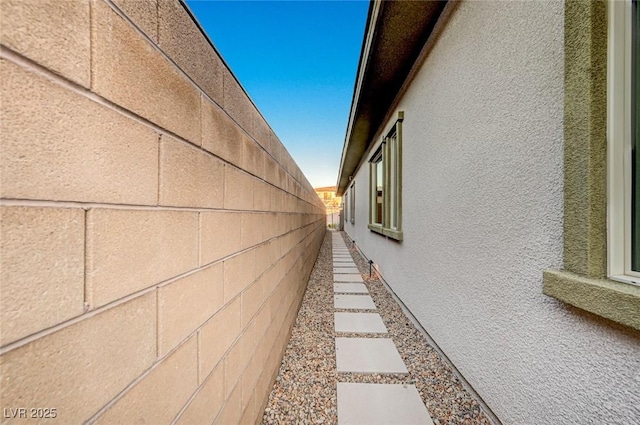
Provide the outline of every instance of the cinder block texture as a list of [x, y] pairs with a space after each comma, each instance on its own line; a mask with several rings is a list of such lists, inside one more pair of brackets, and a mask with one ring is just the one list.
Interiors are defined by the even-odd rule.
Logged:
[[[156, 353], [156, 305], [155, 294], [149, 294], [113, 308], [4, 354], [0, 359], [0, 396], [3, 406], [51, 406], [57, 408], [57, 420], [69, 424], [83, 423], [126, 387], [155, 361]], [[4, 418], [2, 424], [13, 423]]]
[[89, 0], [62, 1], [58, 0], [1, 0], [0, 5], [0, 15], [2, 19], [0, 30], [2, 44], [59, 74], [85, 87], [90, 85], [90, 11]]
[[228, 302], [250, 285], [256, 279], [255, 270], [255, 250], [251, 249], [224, 261], [224, 296], [225, 302]]
[[209, 43], [206, 37], [199, 29], [196, 24], [178, 0], [158, 0], [158, 19], [159, 41], [160, 48], [170, 57], [174, 60], [177, 65], [206, 93], [216, 102], [221, 103], [223, 99], [223, 79], [222, 72], [223, 68], [221, 59]]
[[254, 114], [253, 135], [256, 140], [265, 150], [265, 151], [270, 152], [271, 147], [272, 135], [273, 133], [271, 129], [268, 124], [260, 114]]
[[228, 397], [225, 405], [220, 413], [216, 419], [213, 425], [224, 425], [240, 423], [241, 418], [242, 414], [241, 403], [241, 386], [237, 385], [232, 393]]
[[92, 209], [87, 214], [87, 285], [92, 307], [100, 306], [193, 269], [197, 267], [198, 261], [198, 216], [196, 212], [137, 210]]
[[1, 285], [0, 308], [0, 320], [2, 327], [0, 334], [0, 343], [3, 347], [8, 343], [64, 321], [83, 313], [84, 291], [84, 209], [37, 208], [33, 207], [1, 207], [0, 212], [0, 277]]
[[297, 166], [179, 0], [0, 0], [2, 19], [0, 157], [0, 219], [1, 336], [0, 395], [3, 407], [56, 407], [60, 423], [236, 424], [258, 422], [276, 375], [312, 266], [325, 233], [324, 208]]
[[264, 302], [265, 298], [263, 295], [263, 289], [264, 285], [262, 279], [258, 279], [248, 288], [241, 294], [241, 310], [242, 326], [244, 329]]
[[224, 174], [224, 167], [222, 162], [208, 153], [168, 136], [163, 136], [160, 145], [160, 180], [159, 203], [166, 206], [221, 208], [223, 204]]
[[[0, 65], [2, 74], [1, 91], [1, 160], [2, 197], [9, 198], [140, 204], [153, 204], [157, 203], [158, 161], [158, 136], [153, 130], [110, 109], [49, 81], [6, 60], [1, 60]], [[75, 2], [63, 0], [63, 4]]]
[[158, 290], [159, 346], [159, 354], [163, 355], [172, 349], [181, 341], [196, 330], [208, 319], [214, 315], [221, 307], [223, 303], [223, 266], [221, 262], [205, 268], [195, 273], [164, 286]]
[[135, 26], [142, 31], [155, 42], [158, 43], [158, 0], [146, 0], [142, 1], [138, 0], [112, 0], [122, 12], [130, 18]]
[[242, 165], [243, 155], [243, 132], [227, 114], [226, 112], [203, 96], [202, 99], [202, 147], [223, 159], [239, 167]]
[[196, 144], [200, 144], [200, 93], [183, 74], [141, 35], [103, 1], [94, 1], [92, 9], [93, 18], [92, 30], [93, 68], [92, 89], [97, 93], [162, 127]]
[[193, 399], [189, 404], [176, 423], [178, 425], [207, 424], [211, 424], [222, 406], [224, 401], [224, 371], [223, 366], [221, 363], [206, 379], [206, 380], [200, 387], [197, 393]]
[[264, 240], [263, 236], [264, 222], [264, 214], [260, 213], [242, 213], [241, 245], [242, 249], [249, 247], [254, 246], [260, 243]]
[[249, 134], [252, 134], [252, 125], [253, 115], [256, 110], [252, 102], [246, 94], [243, 89], [234, 76], [228, 69], [223, 70], [223, 83], [224, 87], [223, 100], [223, 106], [225, 110], [242, 129]]
[[265, 158], [265, 180], [273, 185], [277, 185], [278, 179], [278, 169], [279, 165], [271, 156], [267, 155]]
[[219, 211], [205, 211], [200, 213], [200, 264], [204, 265], [223, 258], [241, 250], [242, 214], [240, 213]]
[[[233, 387], [237, 385], [241, 385], [241, 378], [245, 369], [255, 352], [256, 348], [258, 342], [255, 337], [255, 326], [252, 324], [245, 329], [236, 342], [226, 355], [224, 360], [225, 370], [225, 394], [228, 396]], [[243, 403], [243, 408], [245, 407]]]
[[271, 210], [271, 194], [275, 189], [271, 186], [260, 180], [256, 179], [254, 180], [253, 195], [254, 196], [253, 201], [254, 209], [258, 211], [267, 211]]
[[246, 170], [257, 177], [264, 178], [264, 152], [260, 146], [255, 141], [246, 135], [243, 139], [243, 153], [242, 168]]
[[225, 181], [224, 204], [224, 209], [245, 210], [249, 210], [253, 209], [253, 177], [250, 175], [242, 171], [231, 166], [225, 166]]
[[225, 353], [240, 334], [241, 326], [241, 320], [240, 299], [238, 298], [228, 304], [203, 326], [199, 334], [199, 344], [200, 354], [199, 358], [200, 376], [207, 376], [214, 368], [222, 358]]
[[111, 407], [95, 421], [95, 425], [124, 424], [131, 423], [170, 424], [175, 417], [197, 387], [197, 342], [194, 336], [164, 359], [159, 362], [141, 381], [131, 388]]

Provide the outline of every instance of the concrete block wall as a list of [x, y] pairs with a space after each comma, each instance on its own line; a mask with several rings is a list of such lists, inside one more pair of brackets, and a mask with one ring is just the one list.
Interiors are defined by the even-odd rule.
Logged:
[[323, 204], [275, 134], [179, 0], [0, 0], [1, 37], [0, 282], [0, 423], [129, 424], [215, 424], [257, 423], [260, 419], [325, 230]]

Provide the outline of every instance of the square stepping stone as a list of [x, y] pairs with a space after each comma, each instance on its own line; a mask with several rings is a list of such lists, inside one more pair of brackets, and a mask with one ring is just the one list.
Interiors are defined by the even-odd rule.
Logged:
[[333, 271], [334, 275], [336, 273], [341, 274], [339, 273], [345, 274], [350, 273], [355, 274], [359, 274], [359, 270], [357, 268], [353, 267], [337, 267], [334, 265]]
[[350, 338], [336, 337], [335, 342], [337, 370], [341, 372], [370, 373], [409, 373], [395, 345], [391, 339], [387, 338]]
[[336, 332], [351, 333], [387, 333], [388, 331], [381, 317], [378, 313], [360, 313], [336, 312], [334, 315], [334, 326]]
[[337, 383], [337, 413], [338, 425], [352, 425], [359, 424], [376, 425], [391, 424], [414, 425], [434, 425], [432, 420], [414, 385], [400, 384], [339, 383]]
[[334, 282], [363, 282], [363, 280], [359, 272], [356, 274], [334, 274]]
[[351, 309], [372, 310], [377, 309], [370, 295], [334, 295], [334, 308], [339, 309]]
[[348, 257], [350, 258], [333, 258], [334, 264], [335, 262], [344, 263], [348, 263], [355, 264], [352, 258]]
[[368, 291], [365, 285], [361, 283], [334, 283], [334, 293], [359, 293], [368, 294]]

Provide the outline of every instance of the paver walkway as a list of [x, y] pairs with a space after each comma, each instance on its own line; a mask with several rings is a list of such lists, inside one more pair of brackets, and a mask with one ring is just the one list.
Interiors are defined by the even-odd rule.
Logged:
[[262, 425], [290, 424], [361, 425], [396, 424], [401, 425], [428, 424], [492, 425], [476, 400], [468, 393], [453, 372], [409, 319], [390, 293], [375, 275], [370, 276], [368, 263], [350, 243], [345, 244], [342, 233], [329, 231], [324, 241], [309, 280], [283, 360], [263, 415]]
[[[365, 424], [370, 425], [396, 424], [411, 425], [434, 425], [414, 385], [397, 384], [337, 382], [337, 425]], [[388, 338], [336, 337], [335, 339], [337, 372], [371, 373], [380, 374], [409, 373], [392, 339]], [[341, 283], [345, 282], [364, 282], [341, 235], [333, 232], [332, 253], [334, 269], [334, 305], [339, 305], [335, 297], [348, 294], [370, 294], [363, 283]], [[346, 333], [372, 334], [387, 333], [379, 313], [344, 312], [335, 312], [334, 317], [335, 331]], [[361, 309], [360, 304], [346, 304], [340, 305], [341, 309]], [[345, 264], [350, 267], [343, 273], [341, 268], [336, 269], [337, 264]]]

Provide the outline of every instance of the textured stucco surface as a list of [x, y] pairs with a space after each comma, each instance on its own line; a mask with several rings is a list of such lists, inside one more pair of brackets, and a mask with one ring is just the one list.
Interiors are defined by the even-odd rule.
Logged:
[[543, 292], [547, 295], [554, 297], [582, 309], [626, 325], [636, 330], [640, 330], [640, 287], [607, 279], [593, 279], [565, 271], [550, 270], [545, 272]]
[[592, 315], [586, 314], [542, 294], [543, 270], [563, 268], [563, 204], [564, 6], [562, 2], [473, 2], [462, 2], [397, 108], [405, 112], [403, 147], [403, 242], [394, 242], [368, 230], [368, 167], [361, 165], [356, 177], [356, 224], [345, 223], [345, 230], [378, 266], [386, 280], [474, 388], [505, 424], [636, 424], [640, 415], [640, 336]]
[[606, 258], [606, 172], [607, 168], [606, 117], [607, 14], [605, 1], [568, 1], [565, 8], [565, 106], [564, 110], [565, 162], [564, 268], [569, 271], [595, 278], [605, 277], [607, 269]]

